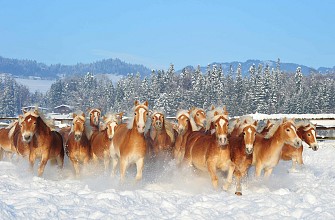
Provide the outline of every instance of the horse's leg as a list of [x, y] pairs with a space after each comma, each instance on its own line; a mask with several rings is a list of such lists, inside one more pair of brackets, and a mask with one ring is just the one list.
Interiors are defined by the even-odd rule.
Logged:
[[109, 152], [104, 151], [104, 171], [106, 175], [108, 170], [110, 162], [110, 157]]
[[256, 163], [255, 170], [255, 175], [258, 179], [261, 175], [261, 174], [263, 167], [262, 168], [261, 163]]
[[143, 157], [139, 159], [138, 159], [136, 163], [137, 170], [136, 179], [137, 181], [142, 179], [142, 173], [144, 165], [144, 157]]
[[77, 179], [78, 178], [80, 173], [80, 169], [78, 160], [76, 158], [72, 158], [71, 161], [75, 171], [75, 175]]
[[241, 174], [239, 173], [235, 175], [236, 179], [236, 189], [235, 194], [239, 196], [243, 195], [242, 194], [241, 178]]
[[126, 170], [128, 166], [128, 160], [124, 158], [121, 157], [120, 160], [120, 172], [121, 182], [124, 182]]
[[115, 156], [110, 157], [112, 158], [112, 169], [111, 176], [114, 177], [115, 176], [116, 168], [116, 167], [118, 163], [118, 158]]
[[212, 184], [215, 189], [217, 189], [218, 183], [218, 178], [216, 174], [216, 166], [214, 162], [210, 161], [208, 161], [207, 164], [207, 168], [209, 173], [211, 177]]
[[3, 150], [1, 146], [0, 147], [0, 160], [4, 159], [3, 158]]
[[235, 165], [231, 162], [230, 162], [228, 170], [228, 173], [226, 181], [224, 185], [223, 186], [223, 190], [227, 191], [229, 187], [232, 182], [233, 173], [235, 169]]
[[270, 179], [269, 178], [272, 172], [273, 168], [266, 168], [264, 172], [264, 176], [266, 179]]
[[48, 161], [49, 155], [50, 154], [42, 154], [42, 156], [39, 168], [38, 169], [38, 176], [41, 177], [44, 171], [46, 165]]
[[33, 174], [33, 172], [34, 165], [36, 158], [36, 156], [34, 152], [30, 152], [29, 156], [30, 170]]

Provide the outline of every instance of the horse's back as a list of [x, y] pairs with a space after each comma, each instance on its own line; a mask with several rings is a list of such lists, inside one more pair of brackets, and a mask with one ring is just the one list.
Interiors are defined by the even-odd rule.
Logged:
[[207, 169], [206, 163], [209, 156], [210, 151], [212, 146], [212, 139], [211, 135], [204, 135], [200, 137], [194, 142], [194, 143], [192, 148], [190, 152], [190, 162], [198, 168], [198, 169], [205, 170]]
[[130, 130], [127, 128], [127, 124], [122, 124], [118, 126], [114, 134], [112, 142], [113, 142], [113, 145], [116, 151], [119, 151], [121, 146], [122, 146], [126, 138], [128, 130]]
[[285, 144], [282, 149], [281, 155], [281, 159], [284, 160], [292, 160], [293, 157], [298, 158], [296, 157], [301, 157], [303, 150], [303, 146], [302, 146], [298, 148], [296, 148], [290, 145], [286, 144]]

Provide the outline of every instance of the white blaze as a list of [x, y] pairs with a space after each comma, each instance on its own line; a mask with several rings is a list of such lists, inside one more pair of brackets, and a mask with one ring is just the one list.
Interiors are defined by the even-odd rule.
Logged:
[[144, 113], [147, 111], [143, 108], [140, 108], [139, 111], [139, 120], [138, 125], [141, 129], [142, 128], [145, 126], [144, 117]]

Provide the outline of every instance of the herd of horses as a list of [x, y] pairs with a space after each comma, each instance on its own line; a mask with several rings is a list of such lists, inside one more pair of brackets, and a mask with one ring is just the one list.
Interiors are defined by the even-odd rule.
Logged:
[[112, 161], [111, 173], [113, 177], [119, 164], [121, 181], [125, 180], [127, 169], [132, 164], [136, 165], [136, 180], [141, 180], [144, 164], [147, 158], [155, 159], [174, 160], [178, 167], [183, 166], [190, 166], [209, 173], [213, 187], [218, 188], [218, 179], [217, 170], [226, 171], [226, 176], [223, 186], [223, 190], [227, 190], [231, 184], [234, 177], [236, 181], [236, 195], [242, 195], [241, 179], [247, 175], [250, 166], [255, 166], [255, 176], [260, 177], [263, 170], [266, 178], [270, 176], [274, 167], [278, 164], [279, 160], [292, 160], [292, 170], [298, 164], [303, 165], [302, 154], [303, 148], [302, 141], [306, 142], [315, 152], [318, 148], [315, 126], [307, 121], [301, 121], [296, 123], [294, 119], [283, 119], [275, 121], [268, 120], [264, 128], [259, 128], [258, 122], [247, 116], [236, 118], [229, 118], [228, 113], [225, 107], [212, 107], [206, 112], [200, 108], [193, 107], [188, 110], [178, 110], [175, 122], [167, 120], [163, 112], [149, 110], [147, 100], [143, 104], [135, 100], [131, 115], [125, 123], [123, 113], [108, 113], [102, 117], [101, 109], [90, 109], [88, 121], [84, 112], [80, 111], [73, 113], [72, 125], [58, 129], [54, 125], [52, 120], [48, 120], [36, 108], [29, 111], [24, 111], [15, 122], [0, 130], [0, 157], [5, 152], [9, 154], [16, 154], [29, 160], [31, 170], [33, 171], [35, 160], [40, 159], [38, 170], [38, 176], [42, 176], [48, 160], [55, 161], [60, 168], [63, 168], [65, 153], [71, 162], [76, 176], [80, 176], [81, 170], [89, 163], [99, 164], [103, 162], [105, 173], [109, 170]]

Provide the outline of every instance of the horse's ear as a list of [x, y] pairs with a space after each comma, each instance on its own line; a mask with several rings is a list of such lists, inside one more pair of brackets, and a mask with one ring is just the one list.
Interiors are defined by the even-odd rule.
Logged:
[[229, 114], [227, 110], [226, 106], [224, 106], [223, 109], [225, 115], [228, 115]]
[[148, 107], [148, 103], [149, 104], [147, 100], [144, 102], [144, 105]]
[[102, 117], [103, 121], [106, 121], [108, 119], [106, 118], [108, 117], [104, 116]]
[[285, 116], [283, 119], [283, 123], [287, 121], [287, 118]]
[[214, 113], [214, 116], [217, 116], [219, 114], [216, 110]]
[[215, 106], [212, 104], [210, 109], [211, 111], [215, 109]]
[[34, 112], [34, 114], [39, 115], [39, 113], [38, 109], [35, 109]]
[[23, 114], [28, 113], [26, 112], [29, 112], [24, 109], [22, 109]]
[[76, 113], [75, 114], [74, 112], [72, 117], [74, 118], [78, 115]]
[[89, 114], [91, 112], [92, 108], [88, 108], [87, 111]]
[[119, 112], [121, 113], [117, 113], [117, 116], [121, 118], [123, 117], [124, 113], [125, 112]]
[[254, 121], [253, 125], [257, 127], [258, 122], [256, 121]]
[[192, 112], [195, 108], [195, 106], [193, 106], [190, 108], [190, 112]]
[[85, 118], [85, 113], [83, 111], [81, 115], [82, 116]]
[[139, 105], [139, 101], [137, 100], [135, 100], [134, 104], [135, 106]]

